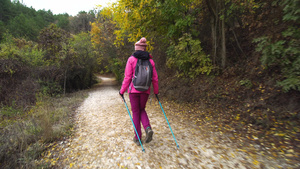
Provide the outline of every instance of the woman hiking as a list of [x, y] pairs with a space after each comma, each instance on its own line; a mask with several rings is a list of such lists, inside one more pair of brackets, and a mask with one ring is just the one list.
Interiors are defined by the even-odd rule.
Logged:
[[[152, 81], [154, 94], [159, 94], [158, 80], [158, 76], [155, 68], [155, 64], [153, 60], [151, 55], [146, 51], [147, 44], [146, 42], [146, 38], [142, 37], [139, 41], [135, 43], [135, 52], [128, 58], [125, 70], [125, 76], [119, 93], [122, 97], [126, 90], [128, 90], [130, 100], [133, 119], [133, 122], [140, 138], [142, 138], [141, 126], [141, 122], [145, 130], [146, 135], [145, 142], [148, 143], [152, 140], [153, 133], [147, 113], [145, 110], [146, 104], [149, 97], [151, 88], [149, 87], [146, 91], [141, 91], [135, 88], [133, 84], [133, 78], [135, 74], [135, 70], [137, 63], [139, 59], [145, 60], [149, 60], [151, 64], [152, 68]], [[132, 141], [138, 145], [140, 145], [137, 134], [136, 133]]]

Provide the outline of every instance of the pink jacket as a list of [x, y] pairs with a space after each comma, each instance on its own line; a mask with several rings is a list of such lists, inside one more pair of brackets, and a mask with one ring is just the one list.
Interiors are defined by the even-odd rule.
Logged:
[[[128, 59], [125, 70], [125, 75], [120, 92], [123, 95], [128, 88], [128, 93], [145, 93], [150, 94], [151, 87], [146, 91], [139, 91], [134, 88], [132, 83], [132, 79], [134, 75], [135, 71], [135, 69], [138, 59], [133, 56], [130, 56]], [[151, 59], [149, 59], [151, 64], [152, 64], [153, 69], [152, 82], [154, 90], [154, 94], [158, 94], [159, 92], [158, 81], [158, 77], [154, 62], [151, 55], [149, 55]]]

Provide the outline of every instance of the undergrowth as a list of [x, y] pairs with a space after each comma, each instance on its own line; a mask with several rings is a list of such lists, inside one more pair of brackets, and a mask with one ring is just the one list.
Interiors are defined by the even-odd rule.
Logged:
[[47, 168], [47, 164], [41, 164], [44, 166], [36, 166], [35, 161], [45, 150], [48, 143], [61, 139], [69, 135], [73, 124], [71, 118], [76, 108], [83, 100], [87, 95], [83, 92], [78, 92], [76, 93], [70, 94], [63, 97], [51, 97], [43, 95], [37, 96], [37, 101], [35, 105], [26, 109], [18, 109], [13, 107], [3, 106], [0, 109], [0, 152], [0, 168]]

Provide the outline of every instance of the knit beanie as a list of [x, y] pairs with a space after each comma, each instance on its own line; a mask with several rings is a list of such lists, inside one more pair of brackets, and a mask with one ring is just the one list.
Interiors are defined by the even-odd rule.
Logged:
[[135, 44], [135, 50], [137, 51], [138, 50], [145, 51], [146, 49], [147, 43], [146, 42], [146, 38], [144, 37], [142, 38], [137, 42]]

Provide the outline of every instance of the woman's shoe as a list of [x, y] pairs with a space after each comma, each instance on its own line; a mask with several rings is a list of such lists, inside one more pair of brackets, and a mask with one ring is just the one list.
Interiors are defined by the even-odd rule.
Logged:
[[133, 141], [136, 145], [140, 146], [140, 143], [138, 139], [137, 140], [135, 136], [134, 135]]
[[151, 127], [147, 127], [146, 132], [146, 137], [145, 142], [148, 143], [151, 141], [152, 141], [152, 137], [154, 132], [152, 131]]

